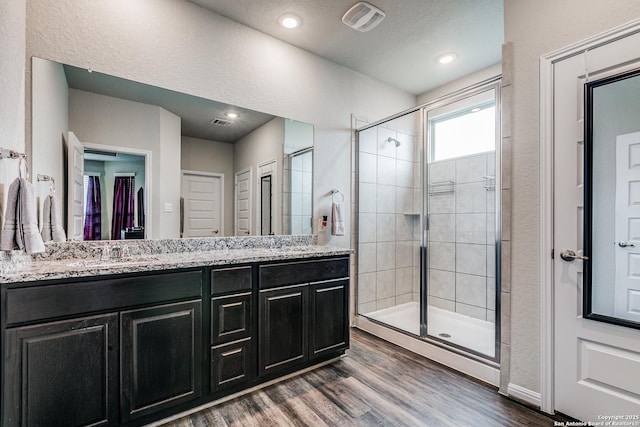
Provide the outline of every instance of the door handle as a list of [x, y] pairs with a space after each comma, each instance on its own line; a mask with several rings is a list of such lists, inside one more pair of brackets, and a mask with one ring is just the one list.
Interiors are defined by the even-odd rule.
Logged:
[[213, 232], [214, 234], [218, 234], [219, 232], [219, 230], [214, 230]]
[[623, 241], [619, 241], [621, 242], [618, 242], [618, 246], [622, 248], [630, 247], [631, 248], [635, 247], [635, 244]]
[[564, 249], [566, 250], [561, 251], [560, 256], [562, 260], [569, 262], [573, 261], [577, 259], [585, 261], [589, 260], [589, 258], [585, 256], [580, 256], [576, 255], [575, 251], [568, 249]]

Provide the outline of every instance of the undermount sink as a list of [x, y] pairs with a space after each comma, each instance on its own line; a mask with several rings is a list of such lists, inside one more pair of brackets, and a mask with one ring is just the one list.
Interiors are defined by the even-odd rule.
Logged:
[[158, 256], [150, 255], [142, 255], [140, 256], [131, 256], [124, 258], [98, 259], [85, 259], [71, 262], [67, 264], [70, 267], [92, 267], [96, 268], [105, 267], [111, 267], [137, 264], [153, 262], [158, 260]]

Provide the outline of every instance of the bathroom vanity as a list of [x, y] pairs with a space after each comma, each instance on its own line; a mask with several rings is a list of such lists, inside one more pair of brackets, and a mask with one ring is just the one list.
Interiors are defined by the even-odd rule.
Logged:
[[[1, 292], [2, 370], [2, 426], [29, 426], [140, 425], [164, 418], [342, 355], [349, 346], [349, 251], [306, 245], [298, 246], [200, 250], [132, 255], [129, 260], [71, 259], [37, 259], [16, 273], [2, 276]], [[92, 243], [78, 243], [84, 247], [92, 247]]]

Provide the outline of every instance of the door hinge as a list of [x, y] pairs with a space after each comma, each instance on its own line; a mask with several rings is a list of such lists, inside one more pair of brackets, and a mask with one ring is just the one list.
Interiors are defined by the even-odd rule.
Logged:
[[554, 259], [554, 255], [555, 253], [553, 248], [551, 251], [551, 259]]

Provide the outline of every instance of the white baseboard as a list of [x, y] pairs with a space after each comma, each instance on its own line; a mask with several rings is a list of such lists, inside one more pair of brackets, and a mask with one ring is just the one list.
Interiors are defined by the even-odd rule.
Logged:
[[517, 400], [521, 401], [537, 408], [540, 408], [541, 404], [541, 394], [539, 393], [515, 384], [509, 382], [507, 389], [507, 395]]

